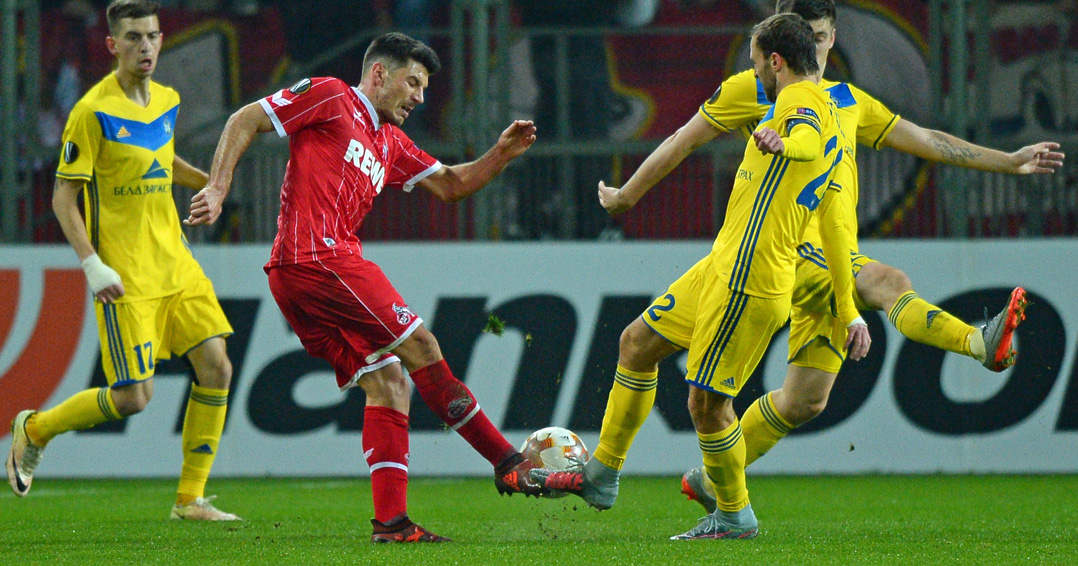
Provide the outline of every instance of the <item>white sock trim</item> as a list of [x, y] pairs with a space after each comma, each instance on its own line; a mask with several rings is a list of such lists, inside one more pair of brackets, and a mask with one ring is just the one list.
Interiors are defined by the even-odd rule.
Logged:
[[387, 468], [393, 468], [402, 470], [407, 473], [409, 468], [403, 464], [395, 462], [380, 462], [369, 466], [372, 473], [380, 469]]
[[456, 431], [465, 425], [480, 411], [480, 407], [477, 401], [472, 410], [460, 421], [456, 425], [451, 426], [451, 430]]

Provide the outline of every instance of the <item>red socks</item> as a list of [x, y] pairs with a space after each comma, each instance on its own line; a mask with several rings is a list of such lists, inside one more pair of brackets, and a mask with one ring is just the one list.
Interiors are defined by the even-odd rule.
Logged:
[[365, 406], [362, 440], [364, 455], [370, 469], [375, 519], [384, 524], [394, 518], [407, 512], [408, 459], [409, 444], [408, 429], [408, 416], [398, 411], [386, 407], [376, 406]]
[[411, 372], [410, 376], [423, 400], [434, 413], [460, 435], [494, 467], [516, 451], [506, 440], [481, 409], [469, 389], [453, 375], [444, 359], [435, 363]]

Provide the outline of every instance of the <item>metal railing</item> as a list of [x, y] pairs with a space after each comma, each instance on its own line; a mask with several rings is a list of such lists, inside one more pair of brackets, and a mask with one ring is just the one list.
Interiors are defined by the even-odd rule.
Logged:
[[[661, 238], [711, 238], [720, 226], [734, 171], [745, 146], [740, 137], [724, 136], [697, 151], [625, 216], [611, 220], [597, 203], [595, 186], [600, 179], [619, 187], [661, 139], [620, 141], [580, 132], [579, 105], [574, 104], [574, 41], [648, 37], [737, 35], [746, 32], [744, 26], [622, 29], [511, 28], [505, 0], [471, 0], [452, 3], [448, 28], [409, 30], [441, 47], [446, 68], [431, 80], [448, 84], [426, 106], [444, 109], [444, 120], [431, 120], [428, 129], [406, 129], [425, 150], [448, 164], [472, 160], [488, 148], [508, 122], [514, 104], [507, 84], [514, 80], [509, 63], [514, 45], [522, 40], [541, 43], [553, 65], [543, 78], [555, 87], [549, 104], [553, 119], [540, 124], [541, 140], [488, 187], [460, 205], [445, 205], [420, 191], [404, 196], [385, 190], [362, 228], [363, 238], [403, 240]], [[973, 237], [1078, 234], [1078, 181], [1068, 168], [1054, 176], [1014, 177], [928, 165], [909, 155], [863, 148], [859, 152], [861, 237]], [[193, 242], [269, 242], [275, 236], [280, 186], [288, 156], [288, 144], [272, 135], [259, 136], [237, 168], [233, 190], [221, 223], [209, 229], [186, 229]], [[52, 176], [28, 169], [14, 174], [22, 185], [11, 184], [9, 139], [0, 145], [3, 176], [2, 223], [5, 241], [55, 240], [60, 236], [47, 203], [52, 190]], [[215, 147], [204, 138], [177, 139], [177, 152], [196, 165], [208, 168]], [[379, 31], [364, 29], [321, 58], [328, 60], [365, 43]], [[1035, 140], [994, 140], [981, 142], [1010, 150]], [[942, 82], [942, 61], [933, 56], [931, 66], [937, 96]], [[191, 191], [177, 189], [175, 196], [180, 212], [185, 214]], [[278, 87], [286, 86], [306, 73], [303, 66], [288, 74]], [[931, 26], [937, 35], [952, 21], [942, 17]], [[1078, 156], [1078, 139], [1068, 139], [1064, 150]], [[942, 13], [948, 2], [932, 0], [932, 13]], [[36, 171], [54, 170], [55, 164], [44, 163]], [[963, 101], [948, 100], [949, 109]], [[22, 189], [33, 181], [33, 191]]]

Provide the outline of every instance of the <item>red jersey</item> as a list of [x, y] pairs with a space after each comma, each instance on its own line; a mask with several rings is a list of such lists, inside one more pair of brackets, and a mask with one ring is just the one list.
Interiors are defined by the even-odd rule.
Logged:
[[267, 267], [316, 261], [322, 258], [361, 254], [361, 244], [356, 233], [378, 194], [385, 187], [410, 191], [414, 185], [440, 168], [440, 162], [415, 146], [408, 136], [393, 124], [381, 124], [373, 105], [361, 91], [336, 78], [321, 77], [304, 80], [259, 101], [280, 136], [290, 136], [290, 154], [281, 191], [281, 208], [277, 223], [278, 230]]

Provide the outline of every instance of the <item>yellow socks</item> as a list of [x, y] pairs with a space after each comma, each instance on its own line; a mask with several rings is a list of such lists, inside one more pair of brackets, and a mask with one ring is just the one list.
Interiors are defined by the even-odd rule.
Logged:
[[89, 428], [110, 420], [118, 420], [122, 418], [119, 414], [112, 399], [109, 388], [95, 388], [82, 391], [70, 397], [52, 409], [37, 412], [27, 421], [26, 432], [31, 442], [35, 445], [43, 447], [57, 435], [72, 430]]
[[[971, 337], [975, 334], [979, 334], [976, 329], [936, 306], [926, 302], [913, 291], [908, 291], [899, 297], [888, 313], [889, 320], [903, 335], [917, 342], [972, 357], [977, 357], [975, 352], [971, 352]], [[984, 347], [982, 341], [980, 347], [982, 360]]]
[[619, 364], [615, 374], [615, 381], [609, 396], [600, 435], [600, 441], [592, 456], [608, 467], [618, 471], [622, 468], [628, 451], [637, 433], [645, 421], [654, 403], [658, 371], [638, 372], [627, 370]]
[[216, 454], [223, 429], [227, 408], [227, 389], [213, 389], [201, 387], [193, 384], [186, 412], [182, 436], [183, 462], [176, 503], [184, 506], [196, 498], [204, 496], [204, 489]]
[[723, 511], [734, 512], [739, 511], [748, 505], [749, 501], [745, 475], [745, 463], [746, 447], [740, 423], [736, 421], [729, 427], [717, 433], [705, 434], [698, 433], [699, 443], [703, 456], [704, 468], [714, 488], [718, 508]]
[[745, 467], [748, 466], [765, 454], [780, 440], [788, 434], [795, 427], [783, 418], [776, 408], [769, 392], [752, 403], [742, 416], [741, 425], [746, 447]]

